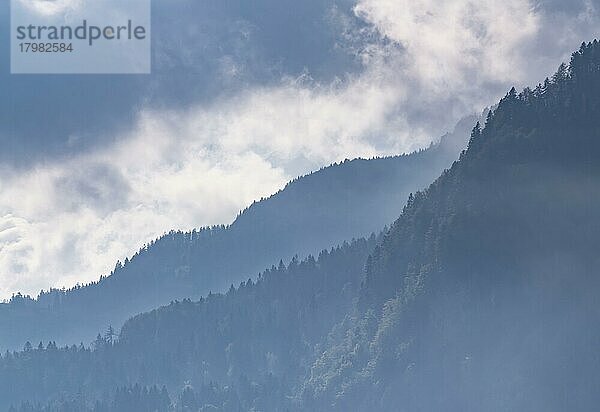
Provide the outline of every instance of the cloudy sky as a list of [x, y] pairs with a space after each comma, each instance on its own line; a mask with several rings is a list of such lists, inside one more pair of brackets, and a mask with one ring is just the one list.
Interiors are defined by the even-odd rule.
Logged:
[[[231, 222], [237, 212], [255, 199], [272, 194], [292, 178], [344, 158], [402, 153], [421, 147], [451, 128], [460, 118], [496, 102], [512, 86], [535, 85], [549, 75], [584, 40], [593, 40], [600, 25], [600, 1], [452, 0], [258, 0], [251, 2], [212, 0], [153, 0], [153, 74], [144, 76], [23, 76], [9, 75], [8, 38], [9, 23], [8, 2], [0, 4], [0, 284], [0, 299], [19, 291], [35, 295], [41, 288], [68, 286], [93, 280], [109, 272], [115, 263], [165, 231]], [[57, 0], [40, 6], [62, 10], [90, 0]]]

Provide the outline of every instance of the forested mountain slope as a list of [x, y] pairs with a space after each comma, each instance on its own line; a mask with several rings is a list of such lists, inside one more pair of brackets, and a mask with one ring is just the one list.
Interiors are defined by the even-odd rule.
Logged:
[[562, 66], [551, 81], [518, 94], [512, 90], [488, 119], [484, 128], [475, 128], [467, 151], [456, 164], [428, 189], [415, 195], [367, 264], [367, 275], [358, 306], [361, 315], [343, 332], [334, 335], [315, 364], [302, 392], [307, 410], [458, 411], [594, 411], [600, 403], [600, 356], [600, 306], [597, 295], [600, 284], [600, 103], [600, 43], [593, 42], [574, 54], [570, 66]]
[[98, 411], [177, 410], [439, 411], [595, 411], [600, 401], [600, 356], [600, 306], [597, 302], [600, 229], [600, 45], [596, 42], [584, 45], [550, 81], [519, 94], [512, 90], [488, 118], [485, 127], [474, 128], [468, 151], [428, 189], [411, 196], [399, 219], [367, 258], [371, 242], [359, 241], [314, 260], [264, 273], [263, 279], [222, 296], [211, 296], [198, 303], [184, 302], [137, 317], [126, 324], [117, 343], [99, 339], [95, 350], [42, 348], [6, 355], [0, 363], [0, 400], [58, 398], [46, 407], [23, 404], [21, 410], [41, 411], [94, 410]]
[[288, 261], [295, 255], [303, 257], [353, 238], [379, 231], [397, 217], [409, 193], [425, 187], [457, 158], [459, 152], [465, 146], [474, 118], [467, 118], [457, 125], [456, 130], [428, 149], [408, 155], [368, 160], [357, 159], [332, 166], [293, 181], [282, 191], [249, 207], [229, 227], [218, 227], [185, 233], [169, 233], [149, 245], [123, 264], [119, 263], [112, 274], [99, 282], [67, 291], [55, 290], [41, 294], [37, 300], [18, 295], [9, 303], [0, 305], [0, 350], [21, 348], [25, 341], [55, 341], [59, 343], [90, 342], [98, 331], [112, 325], [118, 329], [128, 317], [168, 303], [172, 300], [187, 298], [196, 299], [211, 292], [225, 291], [230, 285], [252, 277], [281, 259]]
[[[310, 257], [301, 262], [295, 259], [286, 267], [283, 263], [264, 272], [257, 281], [249, 280], [223, 294], [213, 294], [196, 302], [184, 300], [133, 318], [124, 325], [117, 342], [111, 332], [96, 339], [92, 350], [76, 346], [60, 349], [55, 344], [27, 346], [22, 353], [7, 353], [0, 361], [0, 410], [7, 410], [10, 404], [26, 400], [36, 402], [54, 399], [50, 410], [68, 410], [84, 411], [100, 400], [101, 406], [129, 412], [138, 411], [163, 410], [169, 391], [174, 394], [191, 385], [205, 394], [204, 403], [227, 403], [230, 410], [247, 411], [254, 407], [264, 410], [275, 410], [288, 393], [290, 388], [298, 385], [310, 366], [316, 346], [334, 325], [340, 322], [352, 308], [364, 274], [364, 262], [381, 238], [373, 235], [368, 239], [361, 239], [321, 253], [317, 259]], [[163, 390], [152, 388], [155, 383], [169, 386]], [[195, 396], [189, 388], [187, 396]], [[151, 387], [145, 394], [144, 385]], [[125, 387], [119, 393], [117, 385]]]

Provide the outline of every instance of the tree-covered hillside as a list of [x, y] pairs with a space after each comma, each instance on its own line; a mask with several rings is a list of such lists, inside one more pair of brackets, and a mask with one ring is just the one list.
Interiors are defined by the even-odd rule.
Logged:
[[361, 315], [343, 332], [334, 337], [317, 360], [303, 390], [303, 398], [309, 410], [456, 411], [593, 411], [600, 402], [599, 378], [600, 310], [596, 294], [600, 286], [598, 245], [600, 237], [600, 43], [590, 43], [574, 54], [570, 66], [562, 65], [554, 77], [532, 90], [510, 91], [482, 127], [475, 127], [468, 149], [461, 156], [460, 160], [428, 189], [411, 197], [402, 215], [369, 259], [365, 283], [358, 298]]
[[170, 233], [150, 244], [126, 262], [117, 264], [113, 273], [96, 283], [66, 291], [58, 290], [42, 293], [36, 300], [18, 295], [8, 303], [0, 305], [0, 350], [21, 348], [25, 341], [55, 341], [60, 344], [90, 342], [99, 330], [112, 326], [118, 328], [131, 316], [167, 304], [172, 300], [188, 298], [197, 299], [211, 292], [225, 292], [230, 285], [255, 276], [261, 271], [282, 259], [288, 262], [295, 254], [301, 258], [355, 237], [362, 237], [381, 230], [396, 219], [409, 193], [425, 187], [454, 160], [467, 141], [472, 119], [466, 119], [457, 125], [456, 130], [428, 149], [408, 155], [367, 160], [359, 159], [331, 166], [291, 182], [280, 192], [249, 207], [230, 226], [209, 228], [185, 233], [178, 232]]
[[484, 123], [474, 127], [467, 151], [426, 190], [411, 196], [398, 219], [382, 239], [360, 240], [319, 257], [266, 271], [258, 282], [248, 282], [224, 295], [212, 295], [196, 303], [185, 301], [139, 316], [126, 323], [117, 342], [113, 342], [112, 332], [98, 338], [93, 350], [75, 347], [59, 350], [52, 344], [5, 355], [0, 362], [0, 397], [6, 404], [29, 399], [16, 410], [65, 412], [69, 410], [122, 411], [148, 410], [171, 411], [462, 411], [594, 411], [600, 403], [600, 355], [600, 306], [597, 301], [600, 231], [600, 45], [597, 41], [583, 46], [553, 77], [532, 90], [510, 91]]
[[106, 405], [127, 405], [125, 399], [136, 398], [138, 404], [135, 408], [115, 407], [120, 411], [144, 410], [144, 402], [163, 402], [167, 389], [159, 390], [164, 384], [175, 395], [188, 386], [187, 396], [191, 396], [193, 388], [210, 393], [233, 410], [249, 410], [254, 407], [264, 410], [271, 410], [283, 402], [306, 372], [323, 337], [351, 311], [364, 274], [364, 261], [381, 239], [373, 235], [368, 239], [356, 240], [302, 261], [294, 259], [286, 266], [282, 262], [261, 274], [257, 281], [248, 280], [224, 294], [212, 294], [195, 303], [187, 299], [133, 318], [126, 323], [117, 340], [111, 329], [97, 337], [91, 348], [80, 346], [60, 348], [54, 343], [27, 344], [21, 353], [5, 353], [0, 362], [0, 411], [22, 401], [44, 402], [50, 399], [59, 410], [82, 410], [93, 407], [97, 400]]

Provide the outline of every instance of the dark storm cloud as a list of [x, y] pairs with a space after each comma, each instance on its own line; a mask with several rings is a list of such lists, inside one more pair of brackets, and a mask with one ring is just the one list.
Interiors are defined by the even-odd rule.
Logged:
[[327, 0], [296, 1], [292, 0], [262, 0], [253, 2], [177, 0], [153, 0], [153, 74], [148, 76], [130, 75], [91, 75], [81, 76], [9, 75], [9, 1], [1, 2], [0, 85], [2, 92], [0, 100], [0, 162], [10, 162], [13, 166], [28, 165], [33, 160], [68, 154], [110, 142], [118, 133], [130, 128], [140, 107], [176, 109], [198, 103], [207, 103], [224, 94], [232, 94], [251, 86], [274, 84], [285, 76], [297, 77], [307, 70], [317, 80], [327, 82], [337, 76], [360, 69], [360, 65], [352, 54], [338, 46], [340, 29], [330, 17], [333, 6], [351, 18], [351, 2]]

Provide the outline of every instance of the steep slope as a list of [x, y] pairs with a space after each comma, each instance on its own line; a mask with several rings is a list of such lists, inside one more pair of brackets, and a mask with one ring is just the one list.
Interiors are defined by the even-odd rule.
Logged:
[[40, 295], [37, 300], [17, 295], [9, 304], [0, 304], [0, 350], [21, 348], [25, 341], [56, 341], [60, 344], [91, 341], [97, 332], [111, 325], [119, 328], [128, 317], [170, 302], [175, 299], [191, 298], [196, 299], [211, 292], [225, 291], [231, 283], [239, 283], [282, 259], [287, 261], [297, 254], [301, 257], [347, 240], [377, 232], [396, 218], [409, 193], [424, 187], [455, 159], [466, 143], [473, 119], [469, 118], [458, 124], [456, 130], [428, 149], [410, 155], [368, 160], [359, 159], [332, 166], [293, 181], [282, 191], [249, 207], [229, 227], [218, 227], [185, 233], [170, 233], [149, 245], [124, 264], [118, 264], [113, 273], [99, 282], [67, 291], [54, 290]]
[[600, 237], [600, 43], [585, 44], [573, 57], [570, 67], [562, 66], [552, 80], [518, 95], [513, 89], [488, 119], [484, 129], [475, 128], [467, 151], [459, 161], [427, 190], [412, 197], [401, 216], [367, 263], [367, 278], [360, 293], [359, 316], [351, 326], [353, 334], [339, 333], [315, 363], [302, 395], [310, 410], [459, 411], [593, 411], [600, 402], [597, 347], [600, 343], [600, 308], [596, 292], [600, 286], [598, 245]]
[[[283, 263], [264, 272], [256, 282], [249, 280], [223, 295], [213, 294], [197, 302], [185, 300], [133, 318], [124, 325], [117, 343], [111, 335], [96, 338], [93, 351], [80, 347], [58, 349], [53, 343], [19, 353], [5, 355], [0, 361], [0, 410], [6, 410], [10, 404], [26, 400], [37, 402], [52, 399], [60, 402], [62, 393], [69, 402], [81, 402], [72, 409], [82, 411], [99, 399], [110, 397], [118, 385], [165, 383], [173, 393], [178, 393], [186, 383], [204, 387], [218, 398], [224, 396], [223, 385], [233, 389], [225, 397], [236, 410], [250, 410], [252, 406], [265, 410], [274, 410], [275, 404], [283, 399], [289, 388], [297, 385], [313, 358], [313, 350], [323, 336], [350, 311], [363, 276], [364, 262], [380, 239], [373, 235], [368, 239], [361, 239], [321, 253], [316, 261], [312, 256], [301, 262], [295, 259], [286, 267]], [[211, 382], [219, 383], [220, 387], [210, 386]]]

